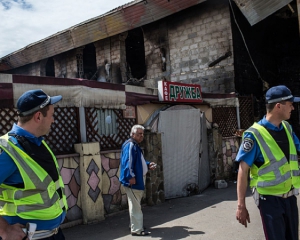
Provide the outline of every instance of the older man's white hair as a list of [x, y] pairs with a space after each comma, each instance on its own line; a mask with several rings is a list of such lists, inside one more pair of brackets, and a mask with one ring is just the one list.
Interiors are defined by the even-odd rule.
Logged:
[[130, 136], [132, 137], [134, 133], [135, 134], [137, 131], [137, 129], [142, 129], [144, 131], [145, 128], [141, 125], [134, 125], [131, 130]]

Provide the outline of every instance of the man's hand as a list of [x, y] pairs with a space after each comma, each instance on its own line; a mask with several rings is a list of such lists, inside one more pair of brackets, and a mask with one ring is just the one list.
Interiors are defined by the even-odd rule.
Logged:
[[250, 216], [246, 207], [245, 206], [241, 207], [243, 206], [238, 206], [236, 213], [236, 218], [239, 222], [240, 223], [246, 227], [247, 227], [247, 222], [250, 223]]
[[4, 230], [1, 235], [2, 239], [3, 240], [24, 240], [29, 239], [26, 236], [26, 235], [22, 229], [23, 228], [25, 228], [25, 226], [21, 224], [17, 223], [18, 224], [10, 225], [6, 225]]
[[247, 227], [247, 220], [249, 224], [250, 222], [250, 218], [245, 202], [246, 194], [248, 183], [248, 173], [250, 168], [246, 162], [242, 161], [241, 161], [239, 165], [238, 177], [237, 184], [238, 207], [236, 213], [236, 218], [240, 223], [246, 227]]
[[156, 163], [152, 162], [149, 164], [149, 169], [152, 170], [156, 169], [157, 165]]
[[129, 181], [130, 185], [132, 185], [136, 184], [136, 179], [135, 178], [131, 178]]

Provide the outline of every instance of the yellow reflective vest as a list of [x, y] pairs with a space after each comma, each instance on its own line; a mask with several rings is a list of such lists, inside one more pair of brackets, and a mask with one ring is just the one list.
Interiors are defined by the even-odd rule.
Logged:
[[[9, 139], [8, 133], [0, 138], [0, 147], [12, 158], [19, 170], [24, 182], [24, 188], [18, 188], [4, 184], [0, 184], [0, 215], [11, 216], [18, 216], [24, 219], [52, 220], [58, 217], [62, 214], [63, 210], [67, 211], [67, 202], [64, 190], [64, 184], [59, 172], [59, 167], [56, 158], [44, 140], [42, 142], [51, 154], [57, 169], [59, 178], [55, 183], [46, 171], [27, 154], [7, 139]], [[62, 193], [62, 197], [61, 199], [57, 191], [60, 187]]]
[[260, 125], [255, 122], [246, 132], [252, 133], [256, 140], [262, 153], [264, 160], [264, 164], [258, 168], [254, 163], [250, 169], [250, 187], [255, 187], [260, 194], [265, 195], [273, 195], [284, 194], [290, 191], [292, 187], [296, 188], [300, 188], [300, 174], [296, 149], [293, 139], [291, 126], [284, 120], [282, 123], [288, 139], [289, 143], [289, 162], [286, 158], [285, 155], [267, 129]]

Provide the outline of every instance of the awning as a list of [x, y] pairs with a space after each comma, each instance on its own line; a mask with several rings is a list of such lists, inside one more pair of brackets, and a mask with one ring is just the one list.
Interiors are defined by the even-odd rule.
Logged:
[[88, 80], [76, 79], [56, 78], [48, 77], [26, 76], [20, 75], [0, 74], [0, 107], [16, 107], [16, 103], [19, 97], [26, 91], [33, 89], [41, 89], [51, 96], [58, 95], [64, 96], [62, 100], [55, 105], [62, 107], [90, 107], [101, 108], [126, 109], [126, 102], [125, 85], [105, 83]]

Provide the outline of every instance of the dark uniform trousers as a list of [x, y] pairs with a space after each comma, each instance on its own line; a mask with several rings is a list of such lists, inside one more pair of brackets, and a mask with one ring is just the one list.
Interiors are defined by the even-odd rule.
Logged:
[[259, 202], [259, 207], [262, 220], [263, 227], [266, 239], [267, 240], [298, 240], [298, 232], [299, 226], [298, 228], [299, 221], [298, 214], [297, 199], [295, 195], [285, 198], [274, 196], [265, 195], [260, 197]]

